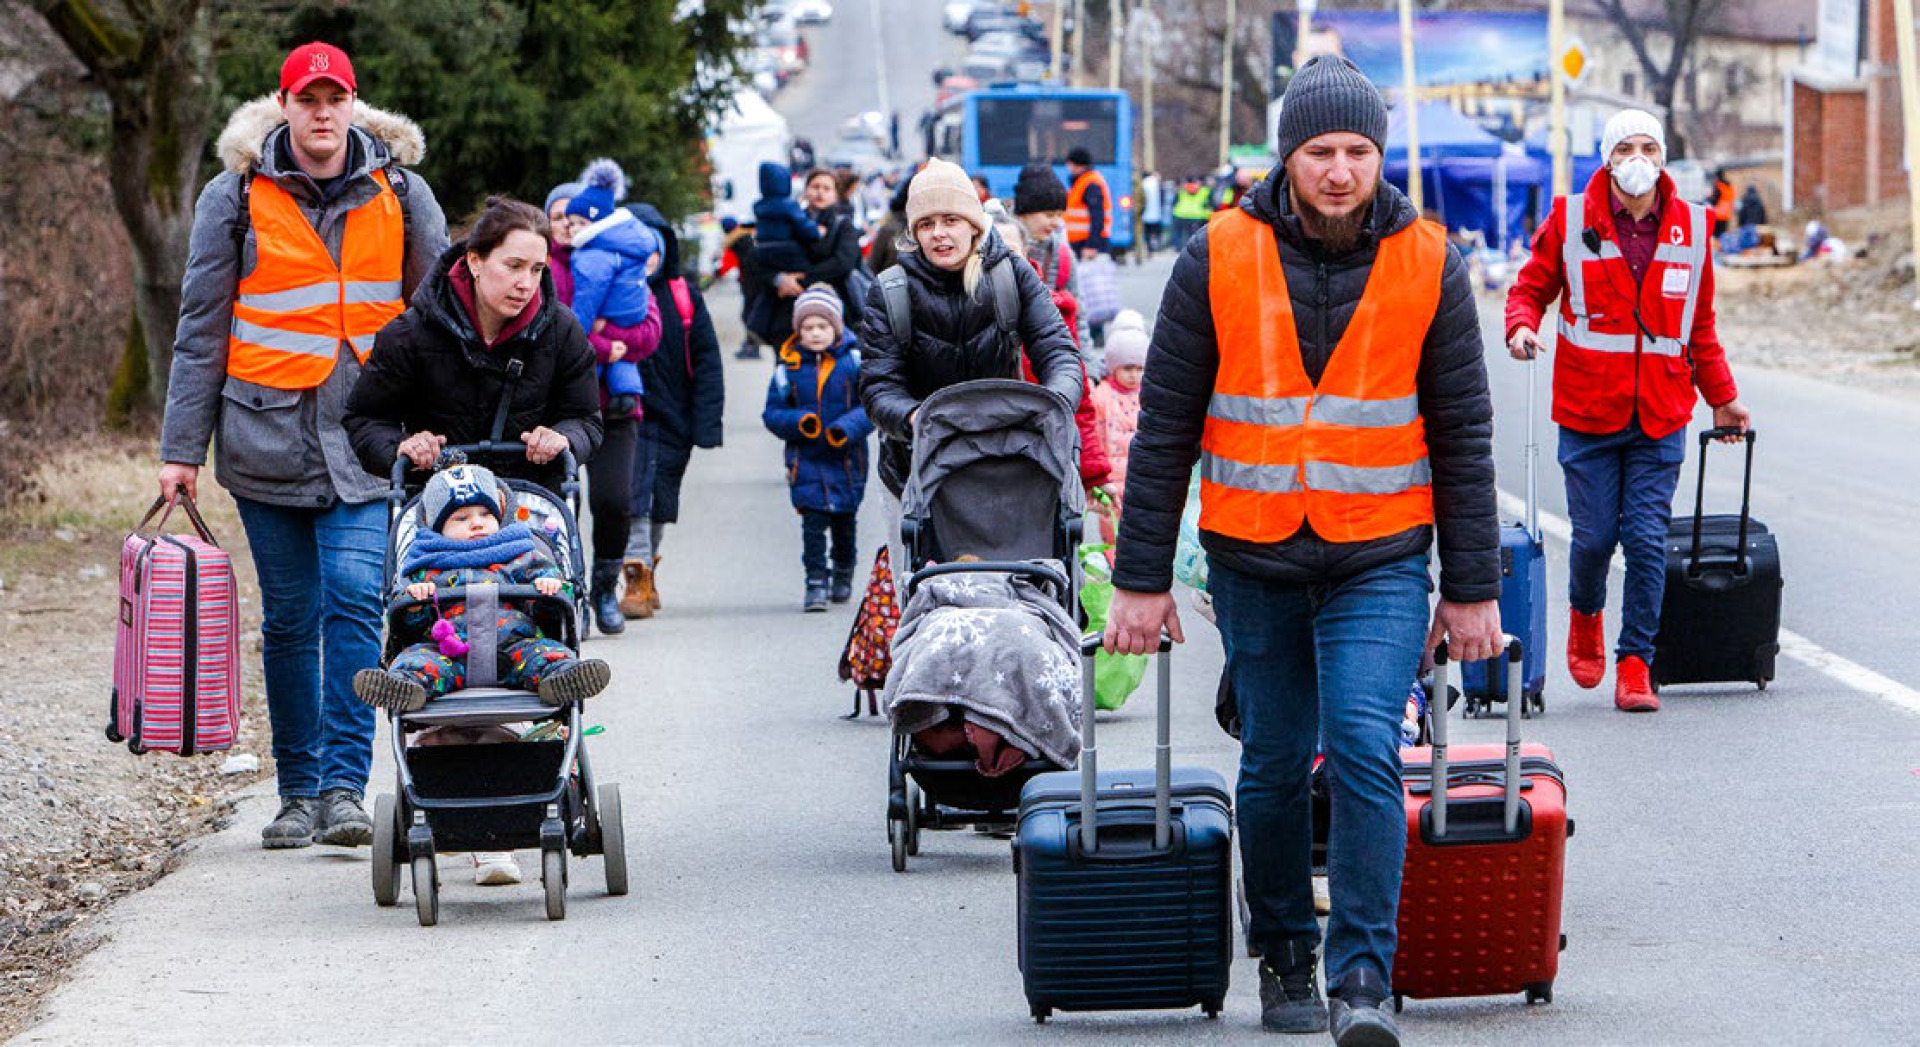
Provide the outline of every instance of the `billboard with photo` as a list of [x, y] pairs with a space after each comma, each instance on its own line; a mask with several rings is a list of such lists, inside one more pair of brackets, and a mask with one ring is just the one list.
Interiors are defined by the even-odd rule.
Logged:
[[[1545, 97], [1548, 89], [1548, 41], [1546, 12], [1416, 11], [1413, 29], [1418, 86], [1422, 97]], [[1276, 12], [1272, 19], [1273, 61], [1270, 98], [1279, 99], [1298, 64], [1315, 55], [1332, 52], [1346, 56], [1395, 103], [1403, 82], [1399, 16], [1393, 11], [1340, 11], [1311, 11], [1305, 40], [1301, 39], [1297, 11]]]

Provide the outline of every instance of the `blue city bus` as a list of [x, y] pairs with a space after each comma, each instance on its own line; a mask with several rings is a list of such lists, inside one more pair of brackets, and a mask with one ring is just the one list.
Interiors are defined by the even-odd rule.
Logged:
[[971, 175], [984, 176], [993, 195], [1011, 201], [1020, 167], [1035, 161], [1052, 164], [1064, 183], [1070, 183], [1065, 158], [1074, 147], [1086, 147], [1112, 195], [1109, 244], [1117, 252], [1133, 244], [1133, 208], [1132, 117], [1130, 100], [1124, 91], [1032, 85], [995, 85], [966, 92], [947, 101], [933, 115], [929, 130], [928, 152], [961, 165]]

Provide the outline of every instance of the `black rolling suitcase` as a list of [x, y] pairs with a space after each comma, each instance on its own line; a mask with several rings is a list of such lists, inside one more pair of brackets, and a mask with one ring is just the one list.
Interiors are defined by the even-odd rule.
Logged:
[[1764, 689], [1774, 675], [1779, 643], [1783, 581], [1776, 539], [1750, 512], [1753, 453], [1757, 433], [1749, 429], [1745, 435], [1745, 466], [1741, 510], [1738, 514], [1702, 515], [1705, 457], [1711, 441], [1734, 430], [1714, 429], [1700, 432], [1701, 451], [1694, 513], [1671, 521], [1667, 543], [1666, 582], [1652, 674], [1655, 685], [1745, 681]]
[[1091, 648], [1098, 645], [1097, 635], [1086, 647], [1082, 761], [1079, 770], [1037, 775], [1023, 789], [1014, 854], [1018, 885], [1019, 960], [1031, 1013], [1040, 1022], [1055, 1011], [1203, 1008], [1209, 1017], [1219, 1014], [1228, 990], [1232, 933], [1231, 793], [1221, 776], [1205, 768], [1171, 768], [1168, 642], [1163, 639], [1157, 669], [1157, 744], [1154, 770], [1097, 771]]

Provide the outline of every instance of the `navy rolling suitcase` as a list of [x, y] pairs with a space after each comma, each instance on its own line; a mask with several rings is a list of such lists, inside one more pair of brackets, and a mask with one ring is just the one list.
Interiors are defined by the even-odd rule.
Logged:
[[[1526, 700], [1521, 707], [1524, 716], [1543, 711], [1547, 645], [1545, 552], [1537, 512], [1537, 472], [1538, 448], [1535, 429], [1537, 360], [1529, 362], [1525, 515], [1522, 521], [1505, 524], [1500, 528], [1501, 590], [1498, 600], [1502, 627], [1523, 644], [1522, 685]], [[1502, 655], [1490, 660], [1461, 664], [1461, 688], [1467, 717], [1476, 716], [1507, 700], [1508, 682]]]
[[[1019, 962], [1032, 1015], [1041, 1023], [1055, 1011], [1203, 1008], [1210, 1018], [1221, 1011], [1229, 986], [1232, 905], [1231, 795], [1222, 776], [1204, 768], [1171, 768], [1169, 643], [1164, 639], [1157, 660], [1157, 744], [1154, 770], [1098, 771], [1093, 715], [1081, 717], [1084, 742], [1079, 771], [1037, 775], [1023, 788], [1014, 853], [1018, 885]], [[1097, 635], [1084, 643], [1085, 710], [1093, 710], [1092, 650], [1100, 643]]]
[[1714, 429], [1699, 433], [1700, 457], [1694, 513], [1671, 521], [1668, 534], [1666, 580], [1651, 676], [1655, 685], [1749, 681], [1764, 690], [1773, 677], [1779, 648], [1783, 579], [1777, 539], [1750, 511], [1753, 454], [1757, 431], [1747, 430], [1741, 513], [1703, 515], [1705, 457], [1711, 441], [1734, 431]]

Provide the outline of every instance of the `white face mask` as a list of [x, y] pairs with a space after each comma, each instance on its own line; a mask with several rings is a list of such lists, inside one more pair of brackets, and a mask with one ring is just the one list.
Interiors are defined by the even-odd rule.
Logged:
[[1657, 183], [1659, 168], [1652, 160], [1644, 156], [1634, 156], [1613, 164], [1611, 171], [1611, 177], [1620, 190], [1629, 197], [1639, 197], [1652, 190]]

